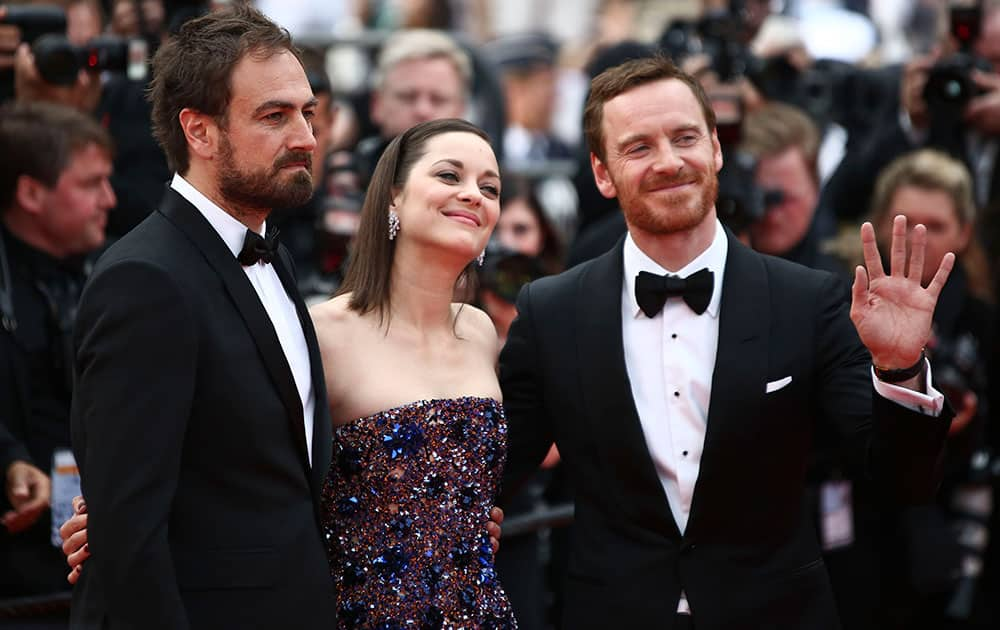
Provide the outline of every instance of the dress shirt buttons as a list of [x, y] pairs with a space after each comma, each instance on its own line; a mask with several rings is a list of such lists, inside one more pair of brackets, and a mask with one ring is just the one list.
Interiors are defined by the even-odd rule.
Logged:
[[671, 334], [671, 338], [673, 339], [677, 339], [678, 335], [676, 333], [672, 333], [674, 334]]
[[684, 450], [683, 452], [682, 450], [682, 456], [687, 457], [689, 452], [688, 450]]
[[679, 391], [675, 391], [674, 394], [675, 397], [679, 397], [680, 395]]

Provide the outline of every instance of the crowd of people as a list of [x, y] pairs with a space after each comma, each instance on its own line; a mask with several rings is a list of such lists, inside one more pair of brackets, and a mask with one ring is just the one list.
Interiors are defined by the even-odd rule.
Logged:
[[[496, 2], [306, 3], [294, 17], [280, 3], [63, 0], [0, 5], [0, 474], [0, 627], [219, 627], [414, 627], [974, 629], [1000, 623], [1000, 437], [1000, 1], [955, 7], [944, 1], [594, 1], [587, 11]], [[504, 522], [568, 503], [576, 506], [572, 525], [551, 527], [543, 521], [497, 543]]]

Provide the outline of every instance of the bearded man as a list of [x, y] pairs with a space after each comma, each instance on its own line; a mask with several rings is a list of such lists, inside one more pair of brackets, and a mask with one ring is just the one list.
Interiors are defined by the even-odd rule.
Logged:
[[76, 326], [76, 390], [72, 413], [72, 439], [86, 502], [90, 560], [78, 573], [72, 612], [73, 628], [322, 628], [335, 623], [335, 598], [317, 514], [320, 489], [330, 461], [331, 426], [318, 347], [309, 317], [295, 286], [287, 254], [266, 231], [266, 220], [272, 209], [299, 206], [312, 195], [311, 155], [316, 143], [311, 126], [317, 103], [288, 33], [242, 2], [188, 23], [155, 56], [152, 89], [154, 131], [176, 173], [160, 208], [114, 245], [98, 262], [81, 299]]
[[857, 481], [875, 484], [895, 506], [928, 499], [934, 493], [938, 460], [952, 415], [933, 386], [922, 348], [929, 336], [934, 305], [955, 258], [948, 254], [927, 290], [920, 286], [927, 230], [914, 228], [908, 267], [905, 218], [894, 222], [891, 271], [883, 271], [869, 223], [860, 230], [867, 266], [856, 269], [850, 314], [835, 276], [751, 251], [720, 225], [714, 207], [722, 158], [712, 108], [698, 81], [662, 58], [643, 58], [610, 69], [593, 79], [584, 122], [596, 183], [604, 196], [618, 198], [629, 232], [610, 252], [559, 275], [538, 280], [524, 287], [499, 365], [510, 438], [506, 489], [535, 468], [555, 441], [577, 497], [562, 627], [584, 630], [616, 627], [713, 630], [833, 630], [840, 626], [804, 487], [813, 433], [823, 430], [840, 437], [846, 465]]

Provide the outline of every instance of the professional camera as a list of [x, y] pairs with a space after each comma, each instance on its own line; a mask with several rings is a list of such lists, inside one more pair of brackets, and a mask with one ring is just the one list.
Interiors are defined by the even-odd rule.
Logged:
[[959, 51], [941, 60], [931, 68], [922, 94], [928, 110], [929, 124], [928, 144], [941, 149], [964, 159], [964, 151], [960, 142], [965, 130], [963, 111], [970, 100], [982, 92], [970, 77], [974, 68], [986, 72], [992, 72], [991, 63], [974, 55], [971, 48], [981, 32], [982, 12], [981, 6], [978, 2], [973, 6], [951, 6], [949, 14], [951, 35], [959, 45]]
[[716, 116], [716, 131], [723, 153], [723, 166], [718, 175], [718, 192], [716, 207], [720, 221], [738, 235], [743, 232], [754, 222], [762, 218], [769, 203], [780, 203], [780, 193], [762, 191], [755, 183], [756, 159], [739, 148], [742, 137], [743, 105], [738, 92], [722, 87], [709, 92], [708, 96]]
[[981, 32], [982, 12], [981, 7], [978, 3], [974, 6], [952, 6], [949, 11], [950, 31], [960, 48], [959, 52], [941, 60], [930, 70], [923, 94], [924, 98], [933, 118], [936, 113], [953, 116], [965, 107], [971, 98], [979, 93], [979, 89], [971, 78], [971, 70], [978, 69], [989, 72], [991, 68], [987, 61], [977, 57], [971, 53], [973, 44]]
[[108, 36], [98, 36], [82, 46], [73, 45], [64, 35], [51, 33], [39, 37], [32, 47], [36, 67], [42, 79], [56, 85], [73, 85], [80, 70], [128, 74], [129, 78], [138, 80], [144, 78], [146, 49], [144, 40], [138, 39], [129, 40]]
[[[19, 28], [21, 41], [31, 44], [38, 38], [49, 33], [63, 33], [66, 29], [66, 15], [62, 7], [43, 5], [6, 5], [6, 15], [0, 20], [0, 24], [15, 26]], [[0, 69], [0, 103], [14, 96], [14, 71], [12, 67]]]

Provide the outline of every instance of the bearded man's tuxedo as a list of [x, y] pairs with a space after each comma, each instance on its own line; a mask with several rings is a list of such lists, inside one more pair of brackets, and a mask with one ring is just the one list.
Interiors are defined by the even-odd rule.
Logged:
[[[647, 439], [660, 417], [639, 417], [631, 363], [656, 349], [623, 339], [623, 316], [645, 318], [624, 293], [623, 240], [607, 254], [563, 273], [527, 284], [517, 301], [518, 313], [500, 360], [501, 381], [511, 430], [506, 484], [509, 489], [536, 467], [554, 440], [575, 491], [576, 508], [562, 628], [577, 630], [616, 628], [674, 628], [683, 591], [697, 630], [832, 630], [840, 626], [804, 489], [811, 440], [821, 422], [840, 437], [853, 476], [878, 486], [890, 501], [906, 503], [928, 499], [935, 490], [938, 463], [951, 415], [946, 408], [938, 418], [908, 409], [874, 393], [870, 358], [849, 317], [842, 287], [834, 276], [753, 252], [726, 232], [728, 252], [714, 282], [721, 282], [721, 300], [698, 318], [717, 316], [718, 347], [709, 366], [710, 392], [692, 498], [679, 510], [664, 483]], [[663, 388], [664, 406], [682, 394]]]

